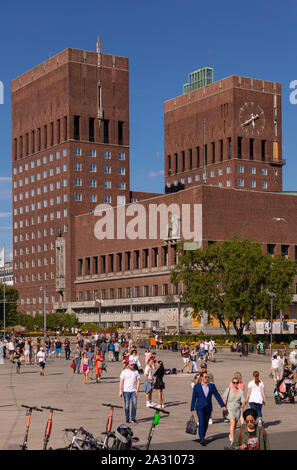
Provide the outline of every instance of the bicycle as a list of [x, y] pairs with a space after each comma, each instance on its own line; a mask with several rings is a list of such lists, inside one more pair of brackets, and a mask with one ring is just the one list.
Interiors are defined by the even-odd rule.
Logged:
[[28, 417], [27, 421], [25, 434], [23, 443], [20, 447], [20, 450], [28, 450], [28, 444], [27, 446], [28, 440], [28, 436], [30, 427], [31, 417], [33, 410], [41, 412], [43, 412], [43, 410], [36, 407], [35, 406], [21, 405], [23, 407], [27, 409], [26, 414]]
[[[82, 427], [78, 428], [68, 428], [64, 429], [64, 433], [72, 432], [73, 436], [71, 442], [68, 446], [62, 448], [54, 449], [55, 451], [64, 450], [98, 450], [99, 442], [94, 437], [91, 433], [88, 432]], [[82, 436], [86, 437], [79, 437], [79, 432]]]
[[113, 448], [109, 446], [109, 439], [112, 438], [113, 440], [113, 445], [114, 443], [115, 437], [116, 437], [112, 430], [113, 418], [114, 409], [123, 409], [123, 407], [121, 406], [103, 403], [102, 402], [102, 406], [110, 407], [109, 415], [108, 416], [106, 426], [106, 431], [101, 434], [105, 436], [104, 441], [99, 444], [99, 445], [102, 450], [105, 449], [110, 449]]
[[[53, 415], [54, 411], [64, 412], [63, 411], [62, 409], [55, 408], [48, 406], [41, 406], [41, 408], [50, 410], [49, 416], [45, 430], [44, 439], [44, 443], [43, 450], [47, 450], [47, 446], [50, 438], [52, 427]], [[52, 450], [51, 447], [50, 450]]]

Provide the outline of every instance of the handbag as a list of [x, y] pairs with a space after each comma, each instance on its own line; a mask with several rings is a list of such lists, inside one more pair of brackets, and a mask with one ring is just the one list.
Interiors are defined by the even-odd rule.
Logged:
[[[223, 419], [226, 420], [228, 419], [228, 410], [224, 411], [223, 412]], [[226, 407], [227, 405], [230, 392], [230, 386], [229, 388], [226, 401]]]
[[86, 364], [83, 364], [83, 371], [87, 371], [88, 367]]
[[188, 420], [186, 424], [186, 428], [185, 432], [192, 435], [196, 435], [197, 433], [197, 424], [194, 418], [194, 416], [191, 416], [190, 420]]

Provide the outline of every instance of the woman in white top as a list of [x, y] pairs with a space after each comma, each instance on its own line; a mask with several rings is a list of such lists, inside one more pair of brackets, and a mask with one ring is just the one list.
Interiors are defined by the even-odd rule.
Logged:
[[29, 358], [30, 352], [30, 348], [29, 343], [26, 339], [24, 349], [25, 365], [29, 364], [30, 356]]
[[277, 356], [277, 354], [274, 354], [271, 361], [271, 366], [274, 382], [278, 381], [280, 379], [281, 373], [280, 362]]
[[262, 406], [266, 404], [266, 399], [264, 390], [264, 386], [263, 382], [259, 378], [259, 372], [254, 370], [253, 374], [254, 380], [250, 381], [248, 385], [248, 390], [246, 399], [246, 403], [249, 402], [250, 407], [256, 411], [258, 416], [258, 424], [261, 425], [263, 424], [262, 411]]

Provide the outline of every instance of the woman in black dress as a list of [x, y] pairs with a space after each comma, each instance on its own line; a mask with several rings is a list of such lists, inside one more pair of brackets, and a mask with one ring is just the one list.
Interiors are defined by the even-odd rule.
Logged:
[[154, 389], [157, 390], [158, 396], [158, 406], [156, 407], [163, 409], [164, 407], [164, 392], [165, 384], [163, 380], [163, 377], [165, 373], [164, 366], [162, 361], [158, 361], [157, 364], [157, 368], [154, 374], [155, 380], [154, 385]]

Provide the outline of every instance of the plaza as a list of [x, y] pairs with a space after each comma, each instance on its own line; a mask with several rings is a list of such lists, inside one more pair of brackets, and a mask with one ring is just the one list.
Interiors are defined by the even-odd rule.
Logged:
[[[64, 435], [63, 429], [67, 427], [83, 427], [98, 438], [104, 432], [108, 415], [108, 408], [102, 406], [102, 402], [123, 406], [123, 399], [119, 398], [119, 376], [122, 369], [122, 362], [106, 362], [107, 372], [103, 372], [102, 381], [99, 385], [93, 380], [89, 380], [88, 386], [84, 384], [82, 375], [74, 374], [70, 366], [71, 362], [61, 358], [48, 358], [45, 369], [45, 376], [39, 376], [39, 366], [22, 366], [20, 375], [16, 374], [15, 367], [7, 358], [0, 369], [0, 392], [1, 396], [0, 411], [1, 422], [0, 437], [0, 450], [17, 450], [23, 441], [27, 419], [25, 409], [20, 405], [51, 406], [65, 410], [54, 413], [52, 433], [49, 445], [55, 448], [62, 447], [69, 443]], [[208, 370], [213, 373], [217, 388], [221, 396], [230, 383], [234, 372], [241, 372], [246, 388], [254, 370], [258, 370], [264, 383], [267, 402], [263, 409], [264, 426], [268, 434], [271, 450], [296, 450], [296, 405], [286, 401], [279, 405], [275, 404], [273, 396], [274, 382], [268, 375], [270, 371], [270, 357], [251, 354], [242, 358], [238, 352], [218, 351], [215, 363], [208, 362]], [[206, 436], [209, 445], [201, 447], [196, 437], [185, 433], [186, 422], [190, 416], [190, 405], [192, 393], [191, 382], [195, 374], [179, 373], [165, 376], [165, 409], [171, 413], [162, 417], [155, 431], [151, 445], [151, 450], [222, 450], [228, 445], [229, 425], [223, 421], [221, 408], [213, 398], [213, 424], [209, 426]], [[145, 406], [145, 395], [143, 391], [144, 376], [141, 375], [137, 409], [137, 424], [130, 424], [134, 433], [140, 440], [138, 445], [145, 445], [154, 412]], [[47, 409], [43, 413], [33, 412], [27, 447], [31, 450], [41, 450], [43, 445], [43, 436], [48, 416]], [[157, 351], [156, 359], [164, 361], [164, 367], [181, 369], [182, 361], [180, 352], [165, 351]], [[113, 429], [125, 422], [124, 410], [115, 409]], [[139, 348], [138, 353], [142, 367], [144, 364], [144, 350]], [[154, 391], [153, 401], [157, 402], [157, 395]]]

